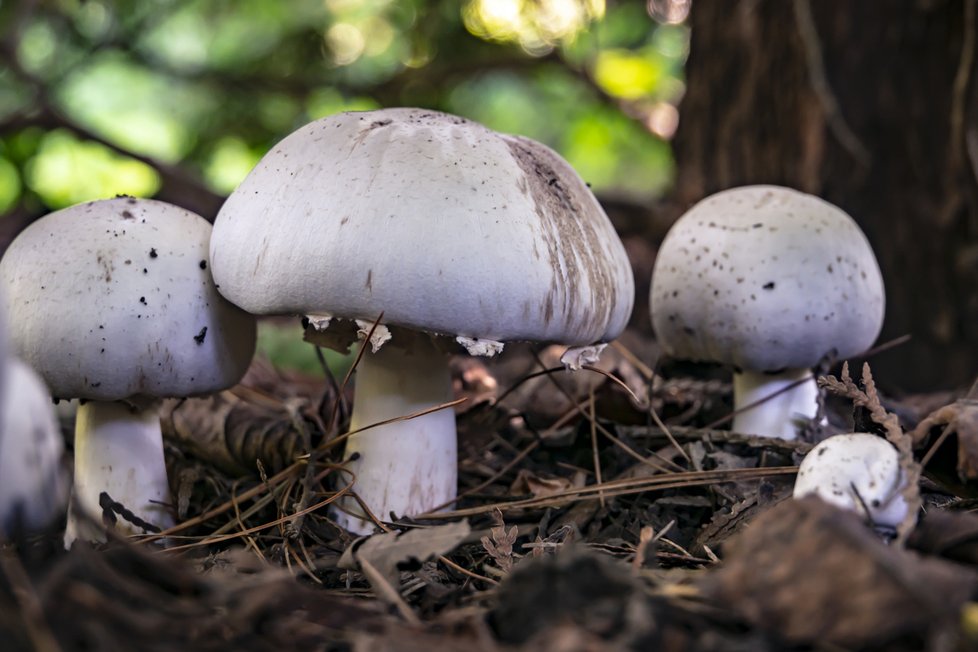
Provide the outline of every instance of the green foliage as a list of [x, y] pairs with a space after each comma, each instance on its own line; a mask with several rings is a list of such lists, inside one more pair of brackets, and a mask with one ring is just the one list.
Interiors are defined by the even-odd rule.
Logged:
[[[310, 375], [323, 375], [323, 370], [313, 345], [303, 340], [303, 330], [297, 320], [286, 322], [280, 319], [266, 319], [259, 321], [257, 351], [258, 355], [266, 357], [279, 369], [299, 372]], [[341, 380], [350, 368], [356, 357], [357, 350], [354, 345], [349, 353], [344, 354], [325, 348], [321, 349], [327, 365], [337, 381]]]
[[669, 111], [682, 94], [682, 69], [687, 47], [687, 30], [680, 26], [657, 25], [646, 13], [644, 3], [588, 0], [164, 0], [61, 0], [43, 3], [0, 1], [0, 211], [36, 214], [84, 200], [124, 193], [148, 197], [161, 192], [172, 200], [184, 197], [189, 208], [206, 212], [230, 192], [268, 148], [302, 123], [336, 112], [400, 105], [429, 107], [459, 113], [501, 130], [527, 135], [547, 143], [567, 157], [596, 191], [651, 197], [664, 191], [670, 180]]

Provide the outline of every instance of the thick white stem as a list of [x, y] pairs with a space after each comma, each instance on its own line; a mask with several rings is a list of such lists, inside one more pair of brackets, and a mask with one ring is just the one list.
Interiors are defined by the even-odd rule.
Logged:
[[[457, 492], [457, 443], [454, 410], [448, 408], [422, 416], [373, 428], [351, 436], [347, 443], [346, 457], [358, 455], [348, 466], [358, 477], [354, 490], [379, 519], [388, 520], [392, 511], [398, 517], [420, 514], [454, 500]], [[409, 415], [452, 400], [451, 381], [446, 358], [426, 338], [417, 337], [409, 347], [401, 348], [391, 341], [375, 353], [366, 352], [357, 367], [356, 390], [350, 429], [354, 430], [393, 418]], [[334, 510], [334, 515], [339, 524], [352, 532], [363, 534], [374, 531], [372, 522]], [[345, 500], [342, 507], [351, 512], [363, 514], [355, 500]]]
[[[734, 408], [738, 411], [731, 426], [734, 432], [758, 436], [775, 437], [789, 440], [797, 438], [799, 421], [810, 420], [816, 416], [818, 407], [818, 389], [812, 372], [808, 369], [790, 369], [778, 374], [767, 374], [747, 371], [734, 374]], [[741, 409], [776, 393], [788, 386], [803, 379], [801, 383], [756, 406], [740, 412]]]
[[[165, 465], [159, 414], [156, 406], [139, 411], [123, 403], [90, 401], [80, 406], [77, 411], [75, 435], [75, 466], [74, 491], [65, 537], [66, 548], [77, 538], [90, 541], [103, 541], [107, 539], [98, 524], [102, 523], [102, 509], [99, 503], [100, 494], [105, 491], [113, 501], [122, 505], [142, 520], [164, 529], [173, 525], [169, 487]], [[116, 530], [124, 535], [146, 532], [116, 513]], [[87, 519], [79, 519], [79, 509], [87, 515]]]

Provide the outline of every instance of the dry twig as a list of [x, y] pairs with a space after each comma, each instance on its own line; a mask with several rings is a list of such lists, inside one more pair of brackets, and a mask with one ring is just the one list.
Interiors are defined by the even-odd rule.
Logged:
[[874, 423], [883, 428], [886, 438], [897, 450], [901, 469], [906, 479], [906, 483], [901, 493], [909, 508], [908, 513], [901, 524], [897, 526], [897, 543], [903, 546], [916, 522], [917, 515], [922, 505], [919, 483], [921, 468], [913, 456], [913, 438], [902, 430], [897, 416], [886, 411], [882, 406], [869, 365], [865, 362], [862, 369], [862, 390], [849, 375], [848, 363], [844, 363], [839, 379], [828, 376], [818, 378], [819, 386], [851, 400], [855, 406], [866, 409]]

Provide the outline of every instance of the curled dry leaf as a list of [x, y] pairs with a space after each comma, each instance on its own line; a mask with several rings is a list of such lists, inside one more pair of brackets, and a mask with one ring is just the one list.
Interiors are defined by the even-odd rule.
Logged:
[[724, 564], [699, 582], [703, 593], [725, 608], [730, 608], [752, 624], [792, 644], [815, 644], [858, 648], [871, 645], [877, 650], [898, 639], [927, 641], [932, 634], [956, 624], [962, 608], [978, 585], [978, 576], [973, 570], [938, 559], [930, 559], [881, 543], [855, 514], [830, 506], [816, 497], [785, 501], [770, 509], [726, 544]]
[[527, 469], [520, 469], [508, 492], [512, 495], [523, 495], [530, 494], [536, 497], [543, 497], [555, 494], [569, 489], [583, 487], [585, 482], [584, 473], [578, 473], [573, 480], [557, 476], [551, 476], [545, 477]]
[[932, 443], [934, 434], [941, 435], [940, 429], [947, 428], [947, 436], [957, 435], [957, 474], [962, 482], [978, 479], [978, 400], [962, 399], [934, 411], [919, 423], [911, 435], [916, 447], [923, 448]]
[[[296, 456], [304, 452], [302, 438], [296, 430], [285, 404], [279, 409], [243, 400], [228, 391], [210, 397], [165, 401], [161, 413], [161, 423], [164, 436], [195, 456], [210, 463], [232, 476], [256, 474], [256, 460], [270, 473], [275, 473], [292, 463]], [[313, 423], [308, 426], [314, 431]]]

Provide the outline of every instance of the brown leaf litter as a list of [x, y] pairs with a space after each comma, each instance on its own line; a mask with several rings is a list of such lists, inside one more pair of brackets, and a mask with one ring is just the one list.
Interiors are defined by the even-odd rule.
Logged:
[[[331, 522], [326, 506], [350, 486], [341, 458], [348, 392], [332, 383], [285, 374], [259, 362], [243, 385], [215, 397], [171, 403], [164, 422], [170, 471], [183, 522], [166, 534], [170, 550], [118, 541], [98, 551], [80, 545], [68, 553], [57, 550], [58, 533], [3, 547], [0, 581], [0, 648], [60, 650], [399, 650], [533, 651], [867, 649], [965, 649], [978, 642], [978, 609], [975, 605], [978, 531], [968, 488], [975, 457], [962, 452], [964, 472], [954, 485], [935, 475], [945, 461], [934, 456], [921, 483], [926, 511], [916, 528], [904, 527], [908, 549], [883, 543], [858, 518], [817, 502], [789, 500], [795, 467], [814, 442], [763, 439], [706, 427], [730, 413], [729, 387], [712, 368], [663, 378], [620, 342], [601, 369], [573, 377], [549, 368], [551, 352], [515, 347], [498, 361], [453, 364], [456, 392], [470, 399], [458, 415], [460, 497], [452, 510], [384, 523], [389, 532], [355, 541]], [[880, 395], [867, 369], [859, 382], [844, 374], [823, 383], [839, 394], [827, 403], [833, 423], [849, 424], [852, 404], [860, 423], [896, 443], [909, 470], [917, 463], [902, 426], [913, 428], [915, 410]], [[948, 423], [968, 442], [973, 430], [967, 404], [957, 403], [917, 427], [917, 457], [925, 456]]]

